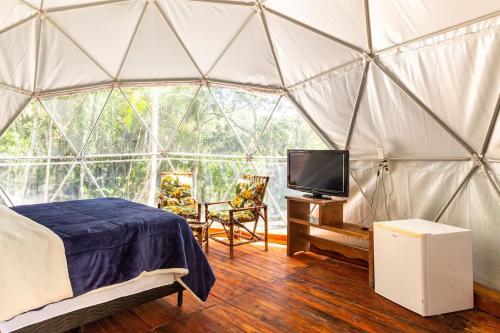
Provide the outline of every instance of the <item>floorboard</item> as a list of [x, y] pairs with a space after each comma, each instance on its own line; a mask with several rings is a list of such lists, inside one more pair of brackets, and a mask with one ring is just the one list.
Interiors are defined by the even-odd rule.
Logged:
[[265, 252], [260, 244], [247, 245], [236, 248], [234, 259], [230, 260], [228, 248], [212, 241], [208, 257], [216, 275], [217, 281], [207, 302], [201, 305], [189, 293], [185, 293], [183, 308], [176, 308], [176, 294], [119, 313], [113, 316], [85, 326], [84, 333], [128, 333], [205, 332], [373, 332], [500, 332], [500, 319], [479, 311], [472, 310], [425, 318], [405, 309], [376, 294], [367, 284], [368, 274], [366, 269], [312, 253], [299, 254], [293, 257], [286, 256], [286, 249], [282, 246], [271, 246], [269, 251]]

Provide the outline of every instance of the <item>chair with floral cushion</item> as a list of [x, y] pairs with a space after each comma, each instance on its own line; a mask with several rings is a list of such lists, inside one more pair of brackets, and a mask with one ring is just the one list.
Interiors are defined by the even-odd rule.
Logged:
[[[270, 177], [248, 175], [244, 175], [241, 179], [237, 181], [235, 195], [232, 200], [220, 202], [205, 203], [205, 215], [210, 228], [215, 221], [222, 225], [223, 230], [219, 232], [215, 232], [210, 234], [211, 239], [230, 247], [230, 257], [233, 258], [235, 246], [261, 241], [265, 241], [265, 250], [268, 251], [268, 228], [267, 207], [264, 203], [264, 198], [269, 178]], [[258, 223], [261, 218], [264, 223], [264, 237], [256, 232]], [[209, 210], [213, 205], [219, 205], [224, 208], [217, 210]], [[222, 234], [223, 239], [219, 238]]]
[[184, 173], [162, 172], [161, 177], [160, 192], [158, 196], [158, 208], [181, 216], [189, 220], [194, 220], [199, 221], [201, 216], [201, 204], [194, 199], [192, 193], [192, 184], [193, 182], [191, 173]]

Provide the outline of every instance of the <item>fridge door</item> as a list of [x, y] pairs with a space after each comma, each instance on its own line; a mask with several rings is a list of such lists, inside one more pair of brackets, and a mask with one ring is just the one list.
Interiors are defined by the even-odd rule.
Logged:
[[425, 279], [426, 275], [425, 268], [426, 267], [425, 252], [426, 248], [425, 243], [426, 235], [383, 227], [379, 223], [374, 223], [374, 256], [375, 278], [375, 292], [413, 311], [422, 315], [426, 314]]

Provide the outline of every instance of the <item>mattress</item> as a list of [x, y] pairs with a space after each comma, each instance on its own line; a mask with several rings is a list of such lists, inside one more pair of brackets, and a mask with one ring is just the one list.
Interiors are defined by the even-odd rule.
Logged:
[[37, 323], [84, 308], [107, 302], [122, 297], [128, 296], [159, 287], [172, 284], [176, 281], [179, 281], [182, 274], [158, 272], [144, 273], [134, 279], [115, 285], [101, 288], [79, 296], [48, 305], [40, 309], [27, 312], [19, 315], [8, 321], [0, 321], [0, 333], [6, 333], [11, 332], [30, 325]]

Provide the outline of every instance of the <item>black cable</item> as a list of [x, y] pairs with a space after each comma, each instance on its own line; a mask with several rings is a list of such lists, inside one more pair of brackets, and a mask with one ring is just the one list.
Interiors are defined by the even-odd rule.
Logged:
[[373, 193], [372, 194], [370, 202], [370, 207], [374, 215], [372, 220], [372, 224], [375, 221], [376, 217], [376, 213], [377, 207], [375, 207], [375, 211], [373, 211], [373, 200], [376, 193], [378, 189], [378, 185], [380, 173], [380, 164], [377, 171], [376, 184], [376, 185]]
[[387, 195], [385, 187], [384, 178], [383, 172], [382, 174], [382, 184], [384, 196], [384, 204], [386, 213], [389, 220], [391, 220], [388, 208], [387, 201]]

